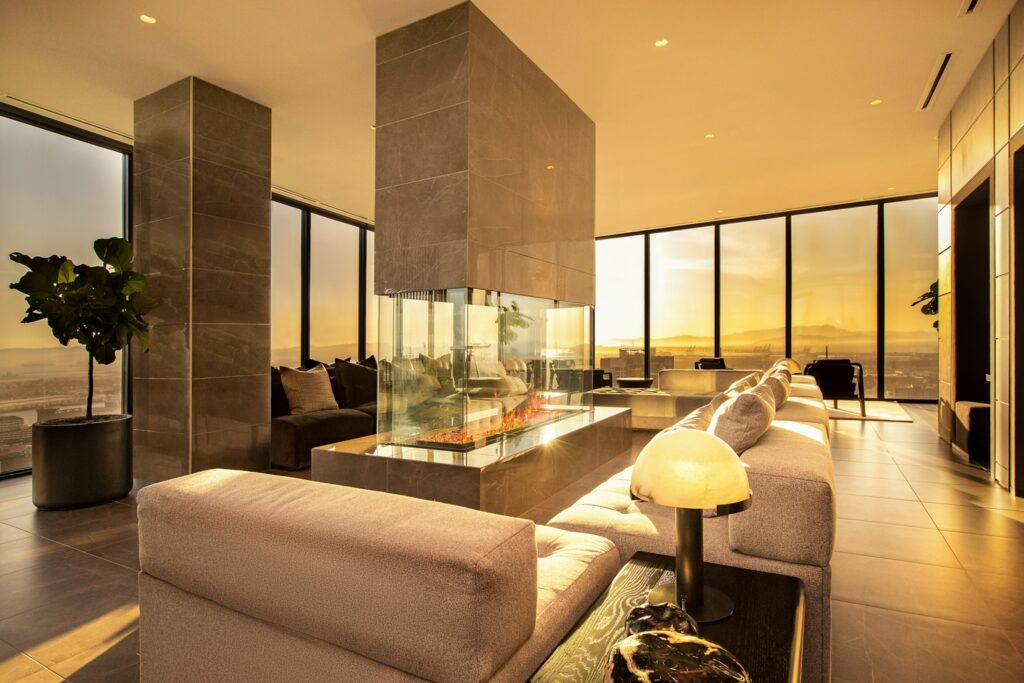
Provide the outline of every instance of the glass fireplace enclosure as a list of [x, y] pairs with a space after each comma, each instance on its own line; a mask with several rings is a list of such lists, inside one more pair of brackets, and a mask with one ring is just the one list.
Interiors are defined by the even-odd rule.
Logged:
[[467, 452], [592, 408], [592, 307], [585, 305], [464, 288], [423, 292], [408, 292], [380, 297], [379, 337], [378, 438], [380, 443]]

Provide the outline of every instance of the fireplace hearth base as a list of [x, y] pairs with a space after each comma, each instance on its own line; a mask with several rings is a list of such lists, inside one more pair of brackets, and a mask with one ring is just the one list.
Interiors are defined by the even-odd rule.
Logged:
[[627, 408], [597, 407], [546, 425], [522, 435], [466, 452], [379, 444], [376, 435], [313, 448], [311, 476], [313, 480], [393, 493], [454, 504], [504, 515], [519, 515], [609, 460], [630, 451], [632, 446], [631, 411]]

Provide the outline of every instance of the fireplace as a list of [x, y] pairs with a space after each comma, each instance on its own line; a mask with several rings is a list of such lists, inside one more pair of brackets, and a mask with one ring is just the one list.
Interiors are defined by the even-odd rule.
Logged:
[[591, 332], [592, 308], [587, 305], [474, 289], [463, 288], [394, 294], [380, 298], [378, 441], [383, 444], [456, 451], [468, 451], [526, 433], [591, 408], [592, 397]]

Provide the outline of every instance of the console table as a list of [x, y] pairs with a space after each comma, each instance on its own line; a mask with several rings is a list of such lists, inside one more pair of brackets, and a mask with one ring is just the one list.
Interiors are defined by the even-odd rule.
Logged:
[[[797, 578], [707, 563], [704, 570], [707, 583], [723, 590], [735, 601], [735, 613], [724, 621], [700, 626], [700, 636], [720, 644], [732, 653], [747, 670], [752, 680], [761, 683], [799, 682], [802, 657], [804, 600], [802, 584]], [[620, 571], [611, 584], [530, 679], [536, 682], [572, 681], [600, 683], [609, 652], [615, 643], [626, 637], [625, 619], [631, 609], [644, 603], [649, 590], [663, 581], [664, 574], [673, 572], [675, 558], [638, 552]]]

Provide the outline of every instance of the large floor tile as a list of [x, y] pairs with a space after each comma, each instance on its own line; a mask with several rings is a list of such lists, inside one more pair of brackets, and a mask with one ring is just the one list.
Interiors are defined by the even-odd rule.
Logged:
[[845, 680], [858, 683], [907, 682], [929, 682], [998, 683], [1019, 681], [1024, 669], [1024, 662], [1006, 635], [999, 630], [837, 601], [832, 604], [833, 626], [833, 680]]
[[960, 567], [957, 559], [938, 530], [911, 526], [904, 526], [849, 519], [839, 519], [837, 527], [836, 550], [841, 552], [951, 567]]
[[31, 536], [31, 534], [15, 527], [0, 522], [0, 544], [15, 540], [23, 539]]
[[31, 658], [23, 654], [19, 650], [4, 642], [0, 641], [0, 681], [7, 683], [40, 683], [63, 680], [62, 678]]
[[[1021, 589], [1020, 575], [998, 574], [968, 569], [968, 575], [991, 611], [1005, 630], [1018, 634], [1013, 639], [1016, 644], [1024, 645], [1024, 593]], [[1019, 652], [1024, 657], [1024, 649]]]
[[980, 593], [963, 569], [907, 562], [896, 560], [836, 552], [832, 561], [832, 598], [837, 600], [978, 625], [999, 628], [999, 621], [980, 598]]
[[0, 501], [0, 522], [9, 518], [21, 516], [30, 513], [36, 509], [32, 503], [30, 497], [20, 497], [7, 500]]
[[898, 467], [893, 462], [885, 463], [844, 461], [833, 461], [835, 474], [876, 478], [904, 480], [904, 478]]
[[908, 500], [917, 500], [915, 492], [905, 480], [880, 479], [876, 478], [842, 475], [835, 475], [836, 489], [839, 494], [859, 495]]
[[0, 621], [0, 638], [24, 652], [50, 669], [65, 677], [71, 676], [88, 666], [94, 666], [93, 680], [104, 680], [98, 662], [103, 661], [103, 671], [113, 671], [135, 662], [137, 644], [138, 606], [134, 595], [121, 593], [101, 587], [97, 587], [75, 599], [52, 604]]
[[950, 464], [945, 466], [932, 466], [912, 464], [900, 459], [896, 461], [902, 476], [911, 482], [933, 483], [970, 484], [989, 485], [991, 481], [989, 472], [964, 466]]
[[1011, 510], [1024, 510], [1024, 499], [1020, 499], [997, 487], [970, 483], [955, 483], [911, 482], [910, 486], [922, 502], [928, 502]]
[[1024, 564], [1024, 545], [1018, 539], [948, 531], [942, 533], [953, 550], [961, 565], [967, 569], [991, 573], [1004, 574], [1020, 577]]
[[1024, 510], [1003, 510], [964, 505], [953, 505], [927, 502], [922, 504], [937, 528], [941, 530], [1023, 539], [1019, 543], [1024, 543]]
[[849, 519], [934, 529], [935, 525], [922, 504], [916, 501], [845, 494], [837, 494], [837, 511], [839, 519]]
[[905, 443], [934, 445], [941, 442], [936, 433], [930, 428], [912, 423], [881, 422], [873, 421], [871, 425], [880, 438], [887, 443]]
[[26, 476], [0, 480], [0, 501], [7, 501], [19, 498], [30, 497], [32, 492], [31, 485], [31, 478]]
[[894, 464], [894, 461], [890, 455], [882, 450], [849, 448], [843, 449], [833, 447], [831, 451], [833, 462], [836, 463], [842, 461], [865, 463], [873, 463]]

